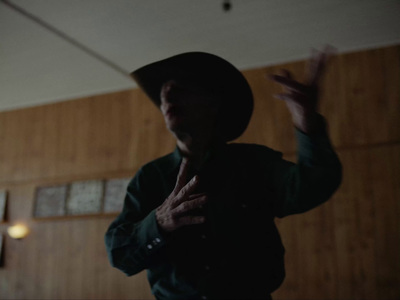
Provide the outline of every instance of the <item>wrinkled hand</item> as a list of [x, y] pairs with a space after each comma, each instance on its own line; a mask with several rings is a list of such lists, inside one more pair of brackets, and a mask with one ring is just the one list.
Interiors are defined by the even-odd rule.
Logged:
[[324, 50], [321, 52], [314, 50], [308, 66], [308, 73], [304, 84], [296, 81], [288, 70], [282, 70], [283, 75], [271, 75], [270, 79], [282, 85], [284, 93], [274, 95], [275, 98], [284, 100], [291, 114], [295, 126], [306, 133], [311, 133], [317, 131], [316, 124], [317, 108], [319, 97], [320, 87], [320, 83], [329, 58], [336, 52], [336, 49], [331, 46], [326, 46]]
[[181, 164], [176, 184], [174, 189], [167, 199], [163, 203], [163, 204], [156, 209], [156, 219], [160, 228], [166, 232], [171, 232], [183, 226], [205, 223], [205, 216], [190, 215], [195, 209], [199, 208], [207, 202], [207, 196], [204, 194], [192, 194], [198, 185], [199, 180], [197, 176], [193, 177], [186, 185], [187, 175], [189, 165], [188, 160], [184, 158]]

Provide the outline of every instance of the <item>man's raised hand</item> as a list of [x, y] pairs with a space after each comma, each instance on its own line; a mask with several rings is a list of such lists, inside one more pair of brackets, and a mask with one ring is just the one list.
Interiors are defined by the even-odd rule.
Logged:
[[328, 44], [321, 52], [314, 50], [308, 65], [308, 71], [305, 83], [301, 83], [293, 79], [293, 77], [288, 70], [282, 70], [282, 75], [271, 75], [270, 79], [278, 83], [282, 86], [284, 93], [274, 95], [274, 97], [285, 101], [290, 112], [295, 126], [306, 133], [311, 133], [318, 130], [315, 126], [315, 119], [317, 111], [317, 107], [319, 98], [320, 84], [321, 80], [326, 68], [329, 59], [337, 50]]

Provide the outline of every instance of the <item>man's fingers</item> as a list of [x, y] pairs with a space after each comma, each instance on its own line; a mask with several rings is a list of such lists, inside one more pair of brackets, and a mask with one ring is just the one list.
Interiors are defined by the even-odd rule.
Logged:
[[188, 200], [181, 203], [175, 208], [174, 213], [176, 216], [180, 216], [188, 213], [189, 212], [202, 207], [207, 201], [208, 200], [206, 195], [201, 195], [201, 196], [192, 200]]
[[320, 52], [314, 49], [313, 48], [311, 58], [309, 62], [309, 73], [308, 84], [311, 85], [316, 85], [318, 82], [322, 74], [325, 67], [326, 60], [324, 52]]
[[175, 193], [176, 191], [176, 195], [185, 185], [187, 180], [187, 175], [190, 164], [187, 158], [183, 158], [181, 163], [179, 172], [177, 178], [176, 184], [174, 190]]
[[284, 76], [289, 79], [293, 79], [293, 77], [290, 71], [286, 69], [282, 69], [281, 71], [283, 75]]
[[322, 51], [318, 51], [314, 49], [312, 49], [312, 53], [311, 58], [309, 62], [309, 78], [308, 83], [313, 86], [317, 85], [323, 74], [326, 68], [326, 66], [330, 58], [337, 53], [337, 49], [334, 47], [330, 45], [326, 45]]
[[188, 200], [192, 200], [196, 198], [199, 198], [203, 196], [206, 196], [206, 193], [201, 193], [197, 194], [191, 194], [188, 199]]
[[285, 94], [281, 93], [283, 94], [273, 94], [273, 97], [280, 100], [290, 100], [290, 96], [289, 94]]
[[198, 176], [196, 175], [184, 186], [179, 190], [177, 194], [174, 201], [174, 205], [175, 207], [177, 206], [184, 201], [186, 201], [198, 186], [199, 180]]
[[299, 92], [303, 92], [305, 88], [306, 87], [302, 84], [292, 79], [285, 76], [277, 75], [270, 75], [269, 78], [274, 81], [282, 85], [286, 88], [290, 90], [293, 90]]

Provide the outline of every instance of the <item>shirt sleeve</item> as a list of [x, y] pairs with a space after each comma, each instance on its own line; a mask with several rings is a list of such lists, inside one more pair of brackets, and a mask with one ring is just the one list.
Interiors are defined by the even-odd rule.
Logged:
[[165, 241], [160, 232], [156, 221], [155, 210], [146, 208], [152, 201], [151, 196], [144, 194], [144, 175], [141, 169], [130, 183], [128, 187], [123, 210], [114, 222], [109, 227], [105, 235], [105, 242], [108, 255], [111, 265], [119, 269], [129, 276], [133, 275], [157, 263], [162, 257], [161, 252], [165, 251]]
[[325, 119], [319, 115], [319, 119], [321, 130], [318, 134], [312, 135], [308, 135], [296, 128], [296, 136], [298, 144], [298, 153], [297, 164], [292, 163], [284, 160], [277, 160], [274, 164], [274, 184], [276, 188], [277, 196], [276, 210], [275, 215], [281, 217], [305, 212], [327, 201], [334, 193], [340, 185], [342, 177], [342, 167], [338, 157], [333, 149], [327, 134]]

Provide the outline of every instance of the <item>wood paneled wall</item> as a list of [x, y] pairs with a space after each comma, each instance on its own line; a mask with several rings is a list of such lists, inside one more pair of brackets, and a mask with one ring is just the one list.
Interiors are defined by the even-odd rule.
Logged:
[[[9, 189], [8, 223], [0, 224], [0, 232], [5, 233], [7, 226], [17, 221], [28, 223], [31, 233], [25, 240], [17, 241], [5, 238], [5, 266], [0, 269], [0, 299], [152, 299], [145, 272], [129, 278], [109, 266], [103, 242], [104, 231], [115, 216], [89, 217], [42, 221], [31, 219], [35, 188], [40, 185], [63, 183], [84, 179], [99, 179], [133, 175], [142, 164], [174, 150], [175, 142], [166, 129], [159, 113], [139, 90], [121, 92], [26, 109], [0, 113], [0, 188]], [[344, 173], [342, 186], [329, 202], [310, 212], [277, 220], [287, 250], [286, 258], [287, 278], [280, 290], [274, 293], [274, 299], [400, 299], [400, 46], [385, 48], [340, 55], [332, 60], [325, 78], [320, 111], [327, 118], [332, 141], [343, 163]], [[248, 129], [238, 141], [264, 144], [283, 152], [288, 160], [295, 160], [296, 145], [289, 114], [281, 101], [273, 99], [271, 95], [280, 91], [276, 85], [265, 79], [265, 74], [277, 73], [282, 67], [288, 69], [301, 79], [305, 68], [304, 61], [245, 71], [255, 95], [255, 111]]]

